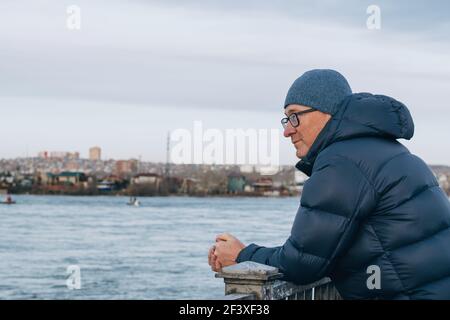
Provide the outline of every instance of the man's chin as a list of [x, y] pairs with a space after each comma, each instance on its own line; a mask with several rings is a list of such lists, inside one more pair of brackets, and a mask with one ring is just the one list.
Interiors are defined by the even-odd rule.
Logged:
[[296, 153], [297, 158], [301, 159], [302, 158], [306, 156], [306, 154], [300, 150], [297, 150]]

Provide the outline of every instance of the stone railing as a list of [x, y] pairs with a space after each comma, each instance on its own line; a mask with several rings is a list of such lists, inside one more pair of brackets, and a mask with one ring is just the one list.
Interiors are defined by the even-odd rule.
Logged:
[[307, 285], [296, 285], [292, 283], [280, 280], [283, 276], [277, 268], [253, 262], [249, 261], [223, 268], [221, 272], [216, 274], [216, 278], [223, 278], [225, 285], [225, 295], [223, 299], [228, 300], [340, 300], [342, 299], [329, 278], [324, 278], [314, 283]]

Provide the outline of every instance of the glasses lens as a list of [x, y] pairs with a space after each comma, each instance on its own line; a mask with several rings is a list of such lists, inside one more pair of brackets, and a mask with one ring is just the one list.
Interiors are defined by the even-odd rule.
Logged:
[[289, 118], [289, 120], [291, 123], [293, 127], [297, 127], [299, 125], [299, 121], [297, 116], [296, 114], [292, 114]]
[[286, 129], [288, 121], [289, 121], [288, 118], [282, 118], [281, 121], [281, 123], [284, 129]]

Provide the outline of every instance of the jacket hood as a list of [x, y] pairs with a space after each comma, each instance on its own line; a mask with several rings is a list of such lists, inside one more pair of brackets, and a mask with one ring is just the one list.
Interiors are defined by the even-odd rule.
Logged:
[[337, 112], [328, 122], [320, 133], [308, 152], [308, 154], [297, 163], [296, 167], [309, 176], [311, 175], [314, 162], [318, 154], [329, 145], [335, 142], [354, 138], [365, 137], [378, 137], [388, 139], [411, 139], [414, 133], [414, 124], [410, 113], [407, 107], [402, 103], [390, 97], [382, 95], [375, 95], [368, 93], [357, 93], [349, 96], [341, 102]]

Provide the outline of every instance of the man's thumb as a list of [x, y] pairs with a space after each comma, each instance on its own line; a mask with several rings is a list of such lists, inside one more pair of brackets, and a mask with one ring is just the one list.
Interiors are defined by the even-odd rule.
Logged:
[[227, 241], [232, 239], [232, 236], [230, 234], [226, 233], [223, 233], [216, 236], [216, 242], [219, 241]]

